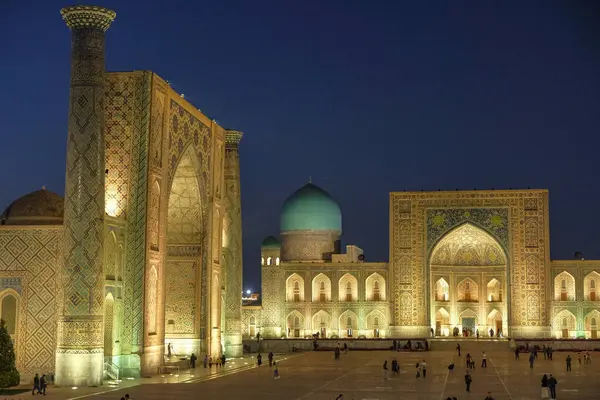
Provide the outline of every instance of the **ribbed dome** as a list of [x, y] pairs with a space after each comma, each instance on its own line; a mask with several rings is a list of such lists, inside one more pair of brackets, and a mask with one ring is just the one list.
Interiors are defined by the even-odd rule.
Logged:
[[337, 231], [341, 233], [342, 229], [342, 216], [340, 207], [337, 203], [326, 191], [311, 183], [309, 183], [298, 190], [289, 197], [285, 202], [282, 208], [280, 228], [282, 232], [301, 230]]
[[279, 240], [273, 236], [267, 236], [263, 241], [261, 247], [262, 248], [277, 249], [281, 247]]
[[28, 194], [16, 200], [6, 208], [0, 219], [2, 225], [58, 225], [63, 223], [64, 203], [63, 198], [58, 194], [42, 189]]

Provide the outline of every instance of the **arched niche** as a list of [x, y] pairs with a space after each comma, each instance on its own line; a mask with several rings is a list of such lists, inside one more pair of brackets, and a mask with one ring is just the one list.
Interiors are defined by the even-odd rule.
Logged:
[[445, 278], [439, 278], [434, 284], [434, 297], [436, 301], [449, 301], [449, 285]]
[[331, 324], [332, 319], [330, 314], [323, 310], [319, 310], [319, 311], [315, 313], [312, 317], [312, 327], [313, 333], [318, 333], [319, 337], [324, 338], [328, 337], [328, 331], [332, 329]]
[[366, 297], [367, 301], [386, 301], [386, 282], [384, 278], [380, 274], [375, 272], [368, 276], [365, 281], [365, 285]]
[[554, 296], [556, 301], [576, 301], [575, 280], [573, 276], [569, 273], [567, 271], [563, 271], [556, 276], [554, 280], [554, 289], [555, 293]]
[[367, 336], [370, 337], [377, 338], [382, 337], [388, 324], [387, 319], [381, 311], [377, 310], [373, 310], [368, 314], [366, 318]]
[[567, 309], [563, 309], [562, 311], [558, 312], [555, 316], [553, 320], [555, 335], [558, 338], [572, 338], [576, 336], [576, 318], [574, 314]]
[[350, 310], [346, 310], [339, 316], [338, 323], [340, 333], [340, 337], [358, 337], [358, 317], [354, 312]]
[[346, 302], [352, 302], [358, 300], [358, 282], [355, 276], [349, 273], [347, 273], [341, 277], [338, 284], [339, 301]]
[[288, 277], [286, 281], [286, 298], [288, 302], [304, 302], [304, 280], [298, 273], [294, 273]]
[[287, 337], [300, 338], [304, 336], [304, 315], [297, 310], [293, 310], [293, 311], [289, 313], [286, 319], [287, 325]]
[[331, 301], [331, 281], [329, 277], [323, 273], [319, 273], [318, 275], [313, 278], [312, 285], [312, 302], [326, 302]]
[[489, 302], [502, 302], [502, 290], [501, 283], [497, 278], [493, 278], [489, 280], [486, 286], [487, 291], [486, 296], [486, 300]]
[[599, 291], [598, 293], [598, 288], [600, 284], [600, 275], [597, 271], [593, 271], [584, 277], [584, 300], [589, 301], [596, 301], [600, 300]]

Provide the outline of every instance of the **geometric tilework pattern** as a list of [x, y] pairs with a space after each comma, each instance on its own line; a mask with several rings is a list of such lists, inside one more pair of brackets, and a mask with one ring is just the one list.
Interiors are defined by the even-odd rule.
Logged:
[[[72, 31], [71, 86], [69, 108], [67, 153], [64, 208], [63, 255], [64, 261], [60, 274], [60, 285], [64, 287], [61, 316], [83, 316], [87, 315], [102, 316], [104, 295], [103, 257], [105, 198], [105, 175], [104, 108], [104, 33], [101, 29], [85, 28], [77, 28]], [[102, 342], [98, 343], [92, 335], [87, 337], [89, 348], [102, 348]], [[60, 348], [70, 346], [69, 339], [58, 335], [58, 344]]]
[[[12, 288], [20, 294], [20, 316], [25, 311], [24, 317], [19, 318], [16, 347], [17, 367], [23, 377], [29, 377], [41, 371], [46, 372], [54, 371], [55, 355], [54, 351], [56, 343], [57, 271], [61, 257], [60, 246], [62, 239], [62, 227], [51, 227], [36, 229], [0, 229], [0, 291], [6, 288]], [[18, 255], [14, 251], [14, 245], [18, 241], [20, 249]]]
[[517, 327], [549, 325], [546, 307], [549, 295], [545, 290], [547, 270], [535, 266], [531, 259], [543, 260], [549, 256], [546, 226], [548, 217], [548, 195], [546, 191], [528, 190], [501, 191], [406, 193], [392, 193], [390, 201], [390, 222], [392, 226], [390, 237], [390, 261], [392, 272], [392, 288], [394, 300], [392, 306], [392, 325], [402, 324], [426, 328], [430, 325], [428, 309], [429, 273], [433, 246], [454, 228], [467, 222], [485, 231], [503, 247], [502, 253], [496, 246], [477, 249], [468, 244], [456, 252], [440, 247], [440, 253], [433, 255], [435, 263], [471, 265], [477, 259], [488, 265], [501, 264], [505, 254], [508, 258], [507, 278], [510, 283], [509, 324]]
[[195, 304], [196, 292], [196, 273], [198, 265], [197, 261], [175, 261], [171, 260], [167, 261], [166, 272], [166, 292], [165, 319], [167, 322], [167, 334], [171, 337], [192, 337], [195, 333], [195, 322], [196, 308]]

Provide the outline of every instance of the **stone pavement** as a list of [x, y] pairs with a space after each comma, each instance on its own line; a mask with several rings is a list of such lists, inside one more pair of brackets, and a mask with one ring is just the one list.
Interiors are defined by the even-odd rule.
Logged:
[[[333, 360], [333, 352], [312, 352], [296, 354], [280, 362], [280, 379], [274, 381], [272, 371], [267, 365], [257, 368], [249, 364], [238, 373], [226, 373], [218, 380], [218, 374], [195, 378], [179, 384], [145, 384], [117, 391], [85, 397], [90, 400], [119, 399], [128, 392], [134, 400], [205, 398], [259, 400], [333, 400], [342, 392], [345, 400], [432, 399], [441, 400], [454, 396], [461, 400], [466, 399], [483, 400], [489, 390], [495, 399], [519, 400], [540, 398], [540, 381], [544, 373], [553, 373], [558, 380], [557, 399], [597, 399], [600, 392], [600, 359], [596, 360], [600, 354], [592, 353], [593, 363], [589, 365], [578, 365], [576, 354], [571, 354], [574, 360], [572, 372], [567, 373], [564, 359], [568, 353], [554, 352], [554, 361], [544, 360], [540, 353], [532, 371], [529, 367], [526, 354], [521, 354], [521, 359], [516, 362], [512, 351], [495, 349], [488, 351], [488, 368], [481, 368], [481, 353], [485, 347], [485, 343], [463, 343], [460, 360], [455, 351], [446, 350], [426, 352], [398, 353], [390, 351], [359, 351], [342, 354], [339, 361]], [[465, 393], [464, 378], [464, 357], [468, 351], [476, 356], [476, 368], [472, 372], [473, 382], [470, 393]], [[400, 363], [402, 373], [398, 376], [383, 380], [382, 363], [386, 358], [390, 362], [395, 357]], [[415, 378], [415, 363], [423, 359], [427, 361], [427, 378]], [[453, 360], [456, 364], [455, 370], [449, 374], [447, 366]]]
[[[132, 388], [140, 385], [151, 386], [158, 384], [177, 384], [187, 382], [202, 382], [200, 381], [226, 376], [255, 367], [256, 361], [255, 355], [246, 355], [246, 356], [227, 360], [225, 367], [218, 368], [214, 367], [204, 369], [202, 363], [197, 363], [197, 367], [194, 369], [187, 368], [178, 370], [172, 369], [167, 373], [157, 375], [150, 378], [126, 379], [119, 382], [111, 381], [106, 381], [102, 387], [81, 387], [77, 388], [65, 387], [58, 387], [48, 386], [45, 399], [93, 399], [102, 394], [111, 399], [116, 397], [112, 393], [118, 391], [123, 394], [118, 395], [117, 399], [119, 399]], [[31, 397], [31, 386], [21, 386], [17, 388], [29, 389], [28, 392], [17, 395], [10, 396], [0, 395], [0, 400], [7, 399], [19, 399]]]

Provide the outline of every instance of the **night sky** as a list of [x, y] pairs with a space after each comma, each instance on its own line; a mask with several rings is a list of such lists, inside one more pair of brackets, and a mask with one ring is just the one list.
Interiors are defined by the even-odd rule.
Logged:
[[[582, 251], [587, 258], [600, 258], [598, 153], [600, 141], [600, 8], [592, 1], [534, 2], [358, 1], [324, 0], [282, 1], [96, 1], [92, 3], [114, 9], [118, 16], [107, 35], [107, 71], [146, 69], [155, 71], [202, 111], [225, 127], [246, 132], [241, 145], [245, 288], [258, 289], [260, 284], [259, 245], [265, 236], [278, 233], [280, 208], [286, 197], [310, 179], [337, 198], [344, 214], [344, 243], [360, 245], [369, 261], [388, 259], [388, 195], [389, 191], [512, 188], [549, 188], [552, 259], [572, 258], [574, 251]], [[0, 207], [44, 185], [50, 190], [63, 194], [68, 105], [70, 34], [58, 11], [69, 2], [52, 0], [25, 1], [3, 0], [0, 21], [0, 76], [2, 80], [1, 109]]]

